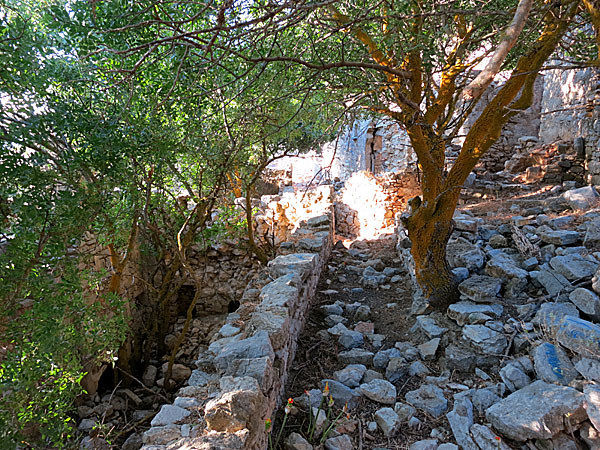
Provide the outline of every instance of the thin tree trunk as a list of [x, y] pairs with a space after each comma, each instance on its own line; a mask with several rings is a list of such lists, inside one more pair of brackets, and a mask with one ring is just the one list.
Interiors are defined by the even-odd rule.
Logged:
[[251, 195], [251, 191], [250, 187], [247, 187], [245, 195], [245, 203], [247, 228], [247, 232], [249, 243], [250, 248], [259, 260], [263, 265], [267, 265], [268, 261], [268, 258], [265, 253], [256, 243], [254, 235], [254, 230], [252, 208]]

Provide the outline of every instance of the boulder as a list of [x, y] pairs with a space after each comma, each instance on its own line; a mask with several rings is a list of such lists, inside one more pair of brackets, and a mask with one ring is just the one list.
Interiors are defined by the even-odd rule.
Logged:
[[380, 379], [375, 379], [368, 383], [360, 385], [360, 390], [364, 396], [379, 403], [388, 404], [394, 404], [396, 399], [396, 387], [388, 381]]
[[585, 257], [575, 254], [566, 254], [568, 255], [556, 256], [550, 260], [550, 265], [554, 270], [562, 275], [569, 280], [572, 281], [583, 278], [592, 277], [598, 268], [599, 264], [592, 258]]
[[569, 385], [569, 383], [577, 377], [577, 373], [565, 351], [549, 342], [544, 342], [535, 347], [533, 351], [534, 364], [536, 373], [538, 378], [550, 383], [565, 385]]
[[499, 293], [503, 282], [497, 278], [479, 275], [475, 275], [460, 283], [458, 287], [460, 293], [468, 299], [478, 303], [493, 302]]
[[448, 404], [443, 392], [439, 387], [429, 384], [425, 384], [420, 386], [417, 390], [410, 391], [406, 393], [405, 398], [408, 403], [419, 409], [422, 409], [436, 418], [439, 417], [447, 410]]
[[502, 354], [508, 345], [508, 341], [505, 335], [482, 325], [464, 325], [462, 332], [462, 338], [473, 346], [473, 347], [486, 354]]
[[584, 401], [583, 394], [570, 387], [549, 384], [541, 380], [537, 380], [531, 384], [511, 394], [506, 398], [487, 409], [486, 417], [495, 429], [511, 439], [522, 442], [531, 439], [548, 439], [564, 429], [566, 424], [564, 418], [568, 413], [573, 425], [585, 420], [587, 416], [583, 406]]
[[588, 316], [593, 320], [597, 322], [600, 321], [600, 297], [594, 292], [584, 288], [578, 288], [569, 293], [569, 300], [582, 312]]

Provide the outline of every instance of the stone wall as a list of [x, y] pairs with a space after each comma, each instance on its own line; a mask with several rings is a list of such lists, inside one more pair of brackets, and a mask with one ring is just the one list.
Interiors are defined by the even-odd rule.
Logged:
[[[201, 353], [186, 387], [181, 388], [173, 405], [164, 405], [151, 422], [152, 426], [143, 436], [144, 450], [192, 448], [215, 449], [256, 449], [267, 448], [267, 434], [265, 430], [265, 420], [273, 415], [285, 386], [289, 366], [293, 360], [299, 334], [302, 328], [310, 301], [315, 292], [319, 277], [331, 251], [334, 233], [334, 225], [331, 186], [329, 196], [323, 187], [311, 199], [320, 198], [319, 204], [311, 202], [313, 210], [325, 210], [326, 214], [297, 222], [288, 242], [281, 246], [286, 251], [296, 251], [300, 248], [310, 248], [310, 251], [280, 255], [269, 263], [266, 274], [272, 281], [262, 287], [255, 301], [245, 301], [237, 311], [228, 315], [227, 320], [207, 350]], [[297, 199], [294, 204], [304, 204], [304, 200]]]
[[376, 175], [362, 171], [356, 173], [346, 181], [337, 194], [335, 204], [336, 230], [339, 234], [350, 237], [374, 238], [379, 235], [393, 232], [396, 215], [406, 209], [407, 201], [420, 193], [416, 172], [408, 171], [396, 173], [389, 172]]
[[560, 140], [574, 143], [577, 138], [583, 138], [583, 141], [575, 145], [583, 145], [586, 163], [586, 182], [596, 185], [600, 183], [600, 71], [597, 67], [573, 70], [553, 70], [546, 72], [544, 79], [545, 84], [542, 101], [541, 115], [540, 138], [542, 142], [547, 143]]

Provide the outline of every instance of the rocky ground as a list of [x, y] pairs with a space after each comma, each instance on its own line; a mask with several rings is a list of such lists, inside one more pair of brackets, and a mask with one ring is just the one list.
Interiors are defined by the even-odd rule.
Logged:
[[[294, 398], [287, 418], [282, 410], [273, 426], [272, 436], [275, 441], [285, 418], [286, 423], [280, 443], [287, 449], [300, 450], [323, 448], [330, 450], [358, 449], [467, 450], [526, 449], [535, 450], [600, 449], [600, 335], [600, 252], [600, 210], [596, 191], [590, 187], [574, 189], [574, 183], [526, 190], [505, 183], [503, 201], [482, 203], [474, 197], [486, 197], [475, 185], [455, 218], [457, 227], [448, 248], [449, 261], [460, 280], [461, 301], [444, 311], [432, 311], [419, 295], [413, 292], [406, 269], [390, 238], [371, 242], [356, 242], [347, 249], [338, 244], [322, 280], [288, 382], [287, 396]], [[488, 193], [502, 194], [502, 182], [487, 182]], [[408, 241], [399, 239], [400, 256], [407, 254]], [[322, 400], [324, 391], [331, 396], [332, 407]], [[309, 417], [309, 404], [316, 419]], [[314, 420], [317, 431], [311, 435]]]

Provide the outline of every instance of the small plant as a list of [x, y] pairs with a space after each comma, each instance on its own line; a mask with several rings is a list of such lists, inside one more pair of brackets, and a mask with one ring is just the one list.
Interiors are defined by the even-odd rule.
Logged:
[[[313, 409], [309, 391], [304, 391], [308, 399], [308, 425], [306, 429], [302, 434], [306, 440], [313, 444], [318, 444], [322, 445], [330, 434], [336, 427], [343, 416], [349, 417], [347, 403], [340, 412], [336, 414], [334, 410], [334, 400], [329, 391], [329, 386], [327, 381], [321, 395], [321, 399], [315, 413]], [[294, 400], [290, 398], [284, 410], [284, 416], [281, 427], [274, 441], [272, 439], [271, 434], [272, 422], [270, 418], [265, 421], [265, 428], [268, 434], [268, 442], [270, 450], [276, 450], [278, 446], [289, 416]], [[319, 417], [322, 411], [325, 413], [326, 419], [321, 423], [319, 423]], [[320, 431], [319, 426], [324, 425], [324, 430]]]

